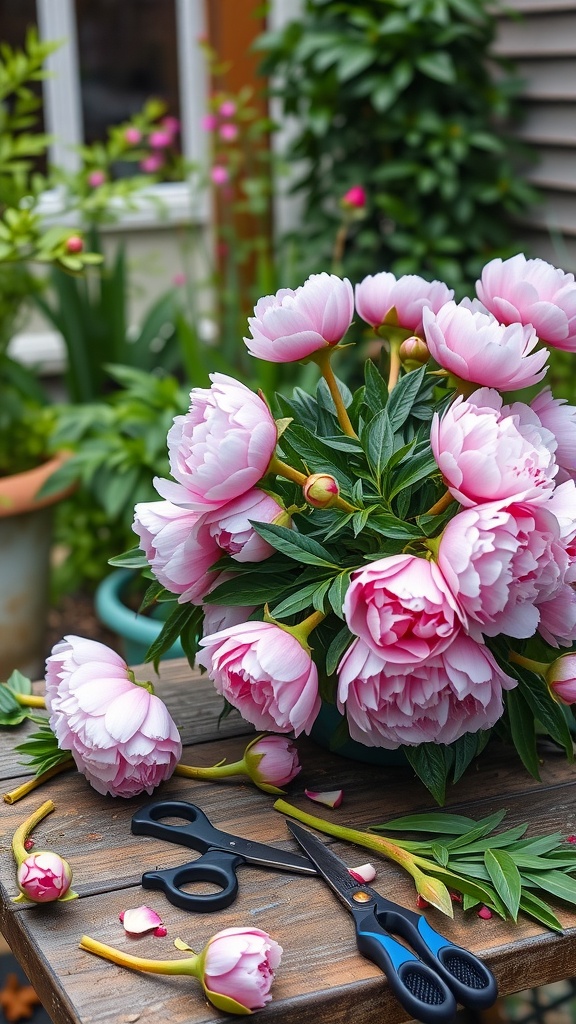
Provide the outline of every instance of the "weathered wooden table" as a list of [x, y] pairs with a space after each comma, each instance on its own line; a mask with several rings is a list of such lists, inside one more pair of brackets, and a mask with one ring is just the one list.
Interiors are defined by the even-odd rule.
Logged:
[[[191, 914], [171, 906], [160, 892], [142, 890], [139, 879], [145, 870], [182, 864], [190, 855], [181, 847], [130, 834], [130, 818], [150, 797], [127, 800], [98, 796], [77, 772], [61, 774], [15, 805], [0, 804], [0, 927], [56, 1024], [88, 1024], [92, 1022], [196, 1024], [229, 1019], [207, 1003], [194, 979], [139, 974], [112, 964], [77, 948], [82, 933], [147, 958], [179, 958], [172, 939], [180, 937], [197, 950], [220, 928], [251, 925], [269, 932], [285, 950], [272, 992], [274, 999], [260, 1014], [263, 1020], [294, 1024], [396, 1024], [407, 1017], [390, 993], [384, 976], [356, 951], [352, 920], [320, 879], [242, 866], [237, 902], [218, 914]], [[409, 768], [375, 768], [334, 756], [304, 737], [297, 742], [303, 770], [290, 786], [288, 798], [312, 813], [359, 827], [431, 807], [431, 798]], [[575, 770], [549, 748], [543, 753], [542, 784], [530, 780], [509, 750], [490, 750], [449, 794], [449, 808], [477, 819], [505, 806], [508, 826], [528, 820], [531, 835], [561, 830], [576, 832]], [[576, 975], [576, 914], [555, 907], [566, 931], [560, 936], [523, 918], [515, 925], [456, 912], [454, 922], [433, 910], [427, 912], [432, 923], [449, 938], [484, 957], [498, 979], [501, 995]], [[240, 757], [251, 729], [234, 713], [218, 727], [221, 702], [208, 679], [193, 676], [185, 661], [165, 662], [157, 685], [183, 735], [185, 764], [208, 765]], [[242, 779], [211, 783], [174, 777], [154, 794], [197, 802], [219, 828], [260, 841], [294, 849], [283, 816], [273, 809], [274, 799]], [[10, 901], [17, 892], [10, 840], [16, 827], [48, 797], [57, 807], [35, 830], [36, 849], [51, 848], [69, 860], [75, 873], [73, 887], [82, 897], [70, 903], [21, 907]], [[394, 900], [414, 907], [415, 894], [411, 880], [398, 869], [365, 849], [336, 841], [334, 848], [352, 866], [370, 860], [377, 868], [376, 888]], [[13, 747], [35, 728], [30, 724], [0, 732], [0, 773], [3, 791], [11, 790], [27, 778]], [[167, 937], [127, 938], [117, 916], [122, 910], [145, 904], [157, 910], [168, 930]], [[338, 811], [315, 807], [304, 795], [305, 786], [317, 789], [344, 788], [344, 803]]]

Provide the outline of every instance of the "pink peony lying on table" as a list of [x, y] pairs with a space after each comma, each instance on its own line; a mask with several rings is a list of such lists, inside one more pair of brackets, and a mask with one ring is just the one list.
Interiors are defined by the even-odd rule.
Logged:
[[50, 725], [61, 749], [70, 751], [78, 769], [99, 793], [129, 798], [144, 791], [150, 794], [159, 783], [171, 776], [181, 756], [182, 746], [178, 731], [164, 703], [149, 691], [146, 684], [136, 684], [124, 659], [99, 642], [68, 635], [55, 646], [46, 663], [46, 705], [50, 715]]

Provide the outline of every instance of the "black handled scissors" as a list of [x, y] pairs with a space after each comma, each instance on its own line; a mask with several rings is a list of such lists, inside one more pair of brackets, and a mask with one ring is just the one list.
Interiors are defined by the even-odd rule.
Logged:
[[[184, 801], [162, 800], [151, 803], [135, 813], [132, 819], [131, 830], [133, 834], [150, 836], [196, 850], [202, 854], [199, 858], [175, 868], [149, 871], [142, 876], [142, 887], [162, 890], [172, 904], [186, 910], [201, 912], [210, 912], [225, 908], [233, 902], [238, 892], [237, 867], [243, 864], [253, 864], [291, 872], [317, 874], [316, 870], [308, 858], [263, 844], [232, 835], [216, 829], [198, 806]], [[189, 882], [210, 882], [222, 887], [220, 892], [204, 894], [186, 892], [181, 888]], [[168, 817], [178, 817], [189, 823], [172, 825], [159, 820]]]
[[[427, 1024], [445, 1024], [453, 1019], [457, 1011], [457, 1001], [469, 1009], [482, 1009], [492, 1005], [497, 997], [497, 983], [485, 964], [470, 952], [455, 945], [433, 929], [424, 916], [409, 910], [382, 897], [373, 889], [354, 880], [343, 861], [312, 833], [293, 822], [287, 821], [288, 827], [319, 872], [354, 918], [358, 950], [385, 972], [394, 995], [411, 1016]], [[418, 955], [393, 938], [393, 933], [408, 941]]]

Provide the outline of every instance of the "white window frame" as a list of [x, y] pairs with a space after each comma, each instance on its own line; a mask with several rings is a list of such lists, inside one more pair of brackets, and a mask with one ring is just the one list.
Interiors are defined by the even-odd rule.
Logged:
[[[62, 45], [48, 58], [46, 66], [50, 73], [43, 83], [45, 128], [55, 138], [50, 150], [52, 164], [72, 172], [79, 167], [79, 157], [75, 147], [83, 143], [83, 130], [77, 38], [74, 0], [36, 0], [39, 35], [44, 40], [63, 40]], [[175, 4], [182, 148], [185, 158], [204, 167], [208, 157], [206, 135], [201, 128], [201, 119], [207, 108], [207, 72], [204, 59], [198, 45], [198, 39], [206, 35], [206, 16], [204, 0], [172, 0]], [[158, 200], [162, 205], [162, 224], [177, 222], [207, 224], [210, 214], [210, 199], [206, 191], [192, 202], [189, 183], [181, 182], [152, 185], [138, 196], [135, 209], [124, 212], [114, 224], [114, 230], [158, 227]], [[57, 191], [49, 191], [43, 198], [40, 211], [47, 217], [58, 216], [62, 209]]]

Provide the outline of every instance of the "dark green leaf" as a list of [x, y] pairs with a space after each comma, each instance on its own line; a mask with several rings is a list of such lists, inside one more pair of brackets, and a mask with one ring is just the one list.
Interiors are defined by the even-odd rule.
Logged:
[[507, 692], [506, 702], [513, 743], [525, 767], [535, 779], [540, 780], [538, 755], [537, 756], [534, 716], [518, 687]]
[[562, 927], [549, 905], [530, 892], [523, 890], [520, 902], [520, 910], [544, 925], [549, 928], [558, 932], [562, 932]]
[[406, 745], [404, 752], [412, 768], [440, 805], [444, 804], [447, 777], [449, 769], [446, 758], [445, 750], [442, 746], [430, 743], [412, 747]]
[[330, 644], [326, 654], [325, 664], [327, 676], [330, 676], [334, 674], [340, 661], [342, 656], [354, 638], [345, 624], [336, 635]]
[[506, 810], [501, 810], [475, 823], [474, 827], [468, 832], [451, 841], [450, 846], [451, 851], [465, 847], [491, 832], [502, 820], [506, 814]]
[[448, 834], [462, 835], [467, 832], [477, 824], [475, 820], [464, 816], [441, 812], [432, 812], [425, 814], [417, 814], [400, 817], [377, 825], [370, 826], [370, 831], [419, 831], [441, 835]]
[[395, 432], [401, 428], [408, 418], [421, 386], [426, 372], [425, 366], [402, 376], [391, 393], [388, 401], [387, 410], [391, 428]]
[[254, 528], [259, 535], [279, 551], [298, 562], [338, 569], [338, 565], [334, 563], [331, 553], [315, 540], [305, 535], [281, 526], [271, 524], [253, 523]]
[[576, 880], [558, 870], [551, 870], [547, 872], [539, 872], [535, 874], [524, 871], [523, 874], [525, 881], [531, 887], [544, 890], [557, 897], [571, 904], [576, 904]]
[[388, 412], [385, 407], [369, 422], [362, 433], [362, 442], [369, 462], [377, 481], [379, 481], [383, 471], [387, 464], [394, 449], [394, 437], [388, 416]]
[[487, 849], [484, 858], [485, 865], [495, 889], [515, 921], [516, 921], [519, 907], [522, 886], [520, 874], [511, 856], [504, 850], [495, 850]]
[[11, 692], [29, 696], [32, 692], [32, 684], [30, 679], [17, 670], [14, 670], [6, 681], [6, 685]]

